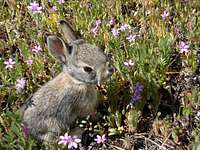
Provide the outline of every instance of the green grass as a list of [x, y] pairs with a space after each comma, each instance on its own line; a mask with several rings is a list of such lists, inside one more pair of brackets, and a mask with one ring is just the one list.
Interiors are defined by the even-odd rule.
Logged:
[[[199, 49], [200, 35], [200, 4], [197, 0], [180, 2], [179, 0], [170, 1], [148, 0], [116, 0], [116, 2], [99, 0], [68, 0], [64, 4], [60, 4], [55, 0], [51, 2], [41, 0], [40, 4], [43, 8], [42, 13], [34, 14], [26, 7], [30, 5], [30, 1], [26, 0], [17, 1], [13, 0], [15, 4], [0, 1], [0, 102], [1, 106], [0, 127], [0, 148], [7, 149], [37, 149], [38, 144], [31, 138], [25, 138], [22, 132], [20, 124], [20, 119], [16, 112], [25, 101], [32, 94], [42, 85], [51, 79], [61, 71], [61, 67], [49, 54], [45, 42], [46, 35], [51, 34], [60, 34], [56, 23], [61, 19], [68, 20], [81, 35], [85, 39], [89, 42], [104, 48], [107, 54], [112, 54], [113, 63], [116, 68], [116, 72], [108, 82], [103, 87], [107, 94], [103, 95], [101, 89], [98, 96], [103, 105], [99, 108], [99, 112], [104, 116], [103, 124], [98, 124], [95, 132], [101, 134], [105, 132], [111, 137], [116, 135], [122, 136], [126, 133], [132, 134], [138, 131], [138, 127], [147, 105], [154, 119], [154, 130], [159, 130], [158, 136], [167, 137], [171, 133], [170, 139], [177, 144], [185, 129], [180, 125], [175, 128], [170, 118], [160, 118], [157, 114], [161, 96], [159, 91], [160, 87], [169, 88], [169, 76], [188, 68], [183, 74], [189, 74], [191, 78], [195, 76], [195, 70], [198, 64], [196, 58]], [[191, 115], [196, 115], [200, 107], [200, 102], [199, 98], [200, 92], [198, 86], [193, 86], [190, 90], [186, 90], [175, 119], [183, 119]], [[200, 126], [199, 122], [195, 122], [195, 127], [191, 131], [191, 138], [186, 146], [198, 144]], [[133, 103], [132, 96], [135, 90], [134, 85], [139, 82], [145, 86], [141, 96], [142, 97], [138, 102]], [[117, 37], [113, 37], [112, 28], [119, 29], [123, 23], [129, 24], [130, 28], [125, 31], [121, 31]], [[181, 54], [178, 45], [182, 40], [190, 45], [189, 51]], [[26, 84], [24, 88], [20, 90], [16, 90], [16, 79], [25, 78]], [[99, 18], [101, 21], [96, 37], [91, 33], [91, 29], [95, 27], [95, 23]], [[6, 69], [4, 63], [11, 57], [15, 62], [14, 67], [10, 69]], [[33, 53], [30, 49], [34, 44], [38, 44], [42, 47], [42, 51], [38, 53]], [[131, 70], [123, 64], [130, 59], [135, 63]], [[135, 41], [130, 43], [126, 38], [131, 34], [136, 35]], [[170, 15], [164, 19], [160, 16], [166, 9]], [[113, 16], [115, 19], [115, 25], [109, 25], [109, 21]], [[176, 68], [181, 62], [185, 62], [188, 66]], [[30, 58], [34, 61], [30, 67], [26, 62]], [[57, 9], [54, 13], [51, 9], [52, 6], [57, 6]], [[173, 58], [174, 54], [179, 60]], [[108, 126], [107, 132], [104, 126]]]

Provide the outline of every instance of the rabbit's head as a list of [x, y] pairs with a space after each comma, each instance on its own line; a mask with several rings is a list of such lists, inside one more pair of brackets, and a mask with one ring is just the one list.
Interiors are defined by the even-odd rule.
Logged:
[[52, 55], [56, 58], [62, 63], [64, 67], [64, 71], [65, 71], [72, 77], [81, 82], [89, 84], [96, 84], [100, 85], [103, 81], [110, 77], [114, 71], [114, 67], [112, 66], [110, 61], [100, 48], [94, 45], [88, 43], [82, 39], [77, 39], [75, 34], [74, 32], [68, 23], [63, 20], [59, 21], [59, 25], [63, 34], [64, 41], [63, 39], [56, 36], [49, 36], [47, 39], [48, 48]]

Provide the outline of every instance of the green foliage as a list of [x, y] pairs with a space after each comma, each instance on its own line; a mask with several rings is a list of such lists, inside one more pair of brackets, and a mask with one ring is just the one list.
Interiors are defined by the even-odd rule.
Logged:
[[22, 133], [22, 128], [20, 124], [20, 119], [18, 114], [16, 113], [11, 112], [9, 111], [4, 112], [6, 113], [1, 114], [0, 119], [0, 135], [3, 136], [0, 142], [0, 148], [3, 149], [7, 150], [14, 149], [25, 150], [23, 149], [32, 150], [36, 149], [36, 142], [32, 139], [29, 137], [25, 137], [23, 131]]
[[196, 88], [192, 90], [192, 95], [191, 100], [195, 103], [200, 104], [200, 92], [198, 88]]
[[192, 150], [198, 150], [200, 146], [200, 135], [198, 131], [197, 130], [194, 134], [195, 139], [193, 145], [194, 145]]

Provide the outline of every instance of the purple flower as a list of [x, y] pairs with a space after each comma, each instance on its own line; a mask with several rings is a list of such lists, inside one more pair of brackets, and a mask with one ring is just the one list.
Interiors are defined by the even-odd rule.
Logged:
[[31, 132], [31, 128], [29, 127], [28, 127], [27, 123], [23, 123], [22, 125], [21, 123], [22, 130], [25, 136], [26, 137], [30, 136]]
[[137, 102], [142, 98], [140, 93], [135, 92], [132, 97], [132, 101], [135, 102]]
[[64, 136], [60, 136], [60, 142], [59, 140], [58, 144], [62, 144], [66, 146], [67, 145], [68, 145], [68, 149], [75, 148], [75, 149], [78, 148], [78, 145], [81, 141], [81, 139], [79, 139], [75, 136], [73, 137], [69, 135], [68, 136], [68, 132], [67, 134], [66, 132]]
[[161, 15], [164, 21], [169, 15], [169, 12], [165, 10]]
[[189, 48], [189, 44], [184, 43], [186, 42], [181, 41], [178, 46], [178, 47], [180, 51], [180, 53], [187, 53]]
[[40, 13], [41, 13], [42, 7], [39, 6], [39, 2], [38, 4], [35, 0], [32, 4], [31, 2], [29, 7], [28, 5], [28, 9], [32, 11], [33, 14]]
[[41, 51], [43, 49], [39, 46], [41, 45], [36, 45], [32, 47], [31, 50], [32, 52], [37, 53]]
[[99, 19], [97, 20], [96, 21], [96, 26], [99, 26], [101, 24], [101, 20]]
[[65, 1], [63, 0], [58, 0], [58, 3], [61, 4], [65, 3]]
[[33, 64], [33, 60], [30, 58], [26, 61], [27, 65], [31, 66]]
[[94, 36], [96, 36], [98, 32], [100, 24], [101, 24], [101, 20], [99, 18], [97, 21], [96, 19], [95, 25], [96, 26], [91, 29], [91, 34], [92, 32]]
[[65, 133], [65, 135], [63, 136], [58, 137], [60, 138], [60, 141], [57, 143], [60, 144], [67, 145], [72, 139], [72, 137], [67, 134], [69, 133]]
[[16, 82], [16, 88], [19, 90], [24, 88], [26, 83], [26, 79], [25, 81], [22, 77], [21, 79], [17, 79]]
[[113, 27], [111, 31], [114, 37], [117, 37], [119, 34], [119, 29], [114, 28]]
[[130, 43], [135, 42], [136, 35], [130, 35], [126, 38]]
[[95, 36], [97, 35], [98, 31], [98, 27], [96, 25], [95, 27], [91, 29], [91, 33]]
[[78, 147], [78, 145], [81, 141], [81, 139], [78, 139], [78, 138], [74, 136], [72, 141], [70, 141], [68, 145], [68, 149], [74, 148], [77, 149]]
[[15, 63], [16, 62], [11, 59], [13, 58], [9, 58], [8, 60], [3, 63], [7, 66], [4, 68], [8, 69], [9, 68], [13, 68], [13, 66]]
[[144, 88], [144, 85], [138, 82], [134, 85], [134, 87], [135, 91], [142, 92]]
[[126, 29], [130, 29], [130, 25], [129, 25], [125, 23], [126, 24], [122, 24], [120, 28], [121, 31], [125, 31]]
[[105, 134], [101, 136], [99, 135], [97, 135], [95, 139], [94, 139], [98, 145], [99, 144], [104, 143], [107, 139], [106, 140], [106, 135]]
[[133, 103], [140, 101], [138, 100], [142, 99], [141, 93], [144, 89], [144, 85], [138, 82], [138, 84], [137, 82], [134, 86], [134, 92], [132, 96], [132, 102], [135, 102]]
[[54, 5], [51, 9], [51, 11], [55, 12], [56, 10], [57, 12], [57, 7], [55, 6]]
[[133, 68], [131, 67], [133, 67], [135, 63], [130, 59], [128, 61], [124, 62], [124, 64], [129, 70]]
[[57, 143], [60, 144], [67, 145], [71, 140], [72, 142], [72, 138], [69, 134], [68, 136], [68, 132], [67, 134], [66, 132], [64, 136], [60, 136], [60, 141]]

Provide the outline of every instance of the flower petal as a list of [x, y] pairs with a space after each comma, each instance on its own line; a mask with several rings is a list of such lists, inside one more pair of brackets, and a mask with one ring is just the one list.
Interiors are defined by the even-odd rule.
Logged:
[[74, 139], [74, 140], [76, 143], [80, 143], [81, 141], [81, 139]]

